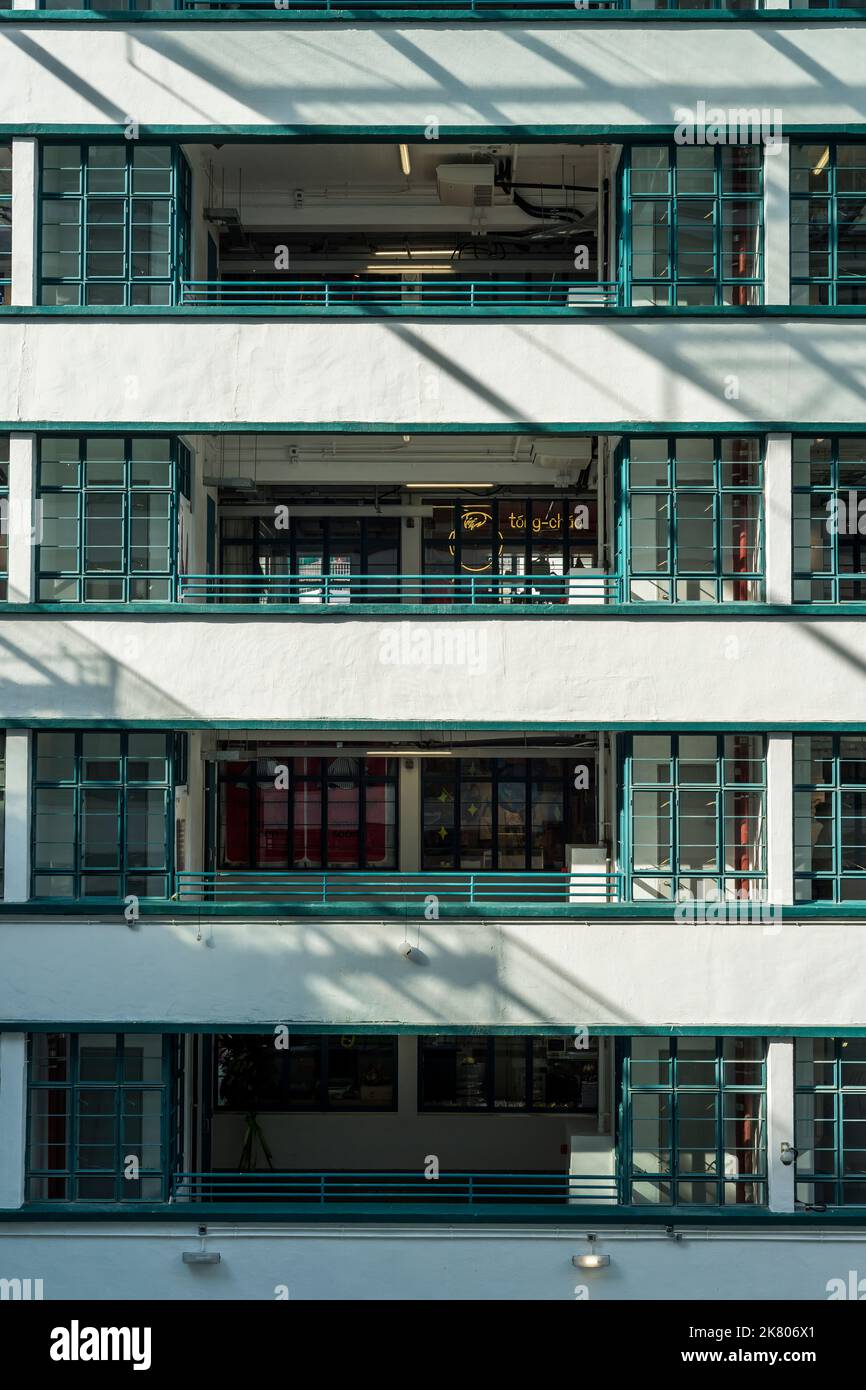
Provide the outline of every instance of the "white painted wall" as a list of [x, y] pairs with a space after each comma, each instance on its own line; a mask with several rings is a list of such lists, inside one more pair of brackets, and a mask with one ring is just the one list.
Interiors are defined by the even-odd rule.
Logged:
[[5, 322], [0, 347], [0, 420], [36, 421], [201, 424], [407, 423], [434, 426], [577, 422], [616, 430], [617, 422], [710, 422], [716, 424], [862, 422], [866, 389], [866, 334], [859, 322], [721, 317], [709, 319], [588, 318], [550, 322], [390, 321], [193, 318], [180, 314], [169, 320], [15, 317]]
[[24, 1201], [25, 1175], [26, 1099], [27, 1094], [26, 1073], [26, 1037], [24, 1033], [2, 1032], [0, 1036], [0, 1209], [14, 1209], [20, 1207]]
[[863, 1027], [866, 1010], [866, 977], [853, 965], [866, 945], [864, 922], [743, 922], [725, 925], [663, 921], [497, 920], [452, 920], [418, 924], [424, 960], [418, 965], [400, 955], [404, 921], [248, 920], [143, 919], [132, 932], [119, 911], [101, 922], [56, 916], [0, 923], [0, 1021], [14, 1027], [31, 1020], [39, 1027], [69, 1022], [197, 1024], [333, 1024], [351, 1032], [355, 1024], [401, 1022], [427, 1032], [444, 1023], [469, 1029], [496, 1026], [687, 1026], [814, 1028]]
[[619, 720], [645, 725], [691, 721], [764, 724], [864, 720], [863, 673], [866, 668], [866, 626], [858, 619], [638, 619], [604, 615], [597, 617], [480, 619], [199, 616], [168, 620], [164, 615], [65, 619], [0, 616], [3, 665], [0, 681], [0, 719], [81, 719], [269, 721], [288, 730], [298, 720], [375, 721], [398, 728], [407, 721], [476, 725], [500, 720], [520, 731], [527, 721], [597, 730]]
[[848, 1280], [850, 1270], [864, 1270], [866, 1239], [861, 1232], [835, 1230], [766, 1234], [737, 1228], [682, 1230], [682, 1239], [671, 1240], [661, 1230], [604, 1228], [595, 1248], [611, 1257], [610, 1267], [599, 1271], [577, 1270], [571, 1256], [588, 1252], [586, 1228], [500, 1227], [471, 1230], [460, 1226], [424, 1227], [253, 1225], [210, 1226], [205, 1248], [221, 1252], [219, 1265], [194, 1267], [182, 1264], [182, 1251], [201, 1249], [196, 1223], [65, 1225], [59, 1222], [0, 1226], [0, 1277], [43, 1278], [45, 1299], [272, 1300], [278, 1286], [287, 1286], [290, 1300], [346, 1300], [353, 1301], [463, 1299], [585, 1301], [696, 1299], [708, 1300], [826, 1300], [829, 1280]]
[[0, 123], [121, 124], [130, 116], [148, 124], [293, 126], [302, 128], [325, 124], [424, 127], [433, 115], [445, 126], [570, 125], [674, 125], [676, 108], [708, 104], [781, 108], [784, 122], [845, 124], [864, 120], [863, 67], [866, 39], [856, 22], [668, 25], [653, 16], [643, 23], [511, 25], [281, 24], [133, 24], [4, 26], [0, 39]]

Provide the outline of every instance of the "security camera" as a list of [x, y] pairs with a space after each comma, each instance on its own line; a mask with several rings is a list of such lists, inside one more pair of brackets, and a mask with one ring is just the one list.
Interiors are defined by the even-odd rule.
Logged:
[[795, 1161], [798, 1156], [798, 1150], [788, 1143], [782, 1141], [780, 1149], [780, 1161], [785, 1166], [791, 1166]]

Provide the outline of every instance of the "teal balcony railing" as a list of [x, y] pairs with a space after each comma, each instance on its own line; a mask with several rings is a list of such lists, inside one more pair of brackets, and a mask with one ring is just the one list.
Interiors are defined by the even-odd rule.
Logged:
[[313, 871], [224, 869], [213, 871], [178, 871], [175, 897], [179, 902], [229, 906], [238, 908], [281, 907], [288, 911], [369, 910], [379, 912], [392, 907], [422, 915], [431, 896], [444, 907], [475, 908], [514, 906], [565, 906], [622, 901], [622, 874], [618, 871], [584, 868], [556, 872], [444, 871], [408, 872], [389, 871]]
[[473, 607], [488, 605], [574, 605], [622, 602], [622, 576], [579, 568], [569, 575], [526, 575], [498, 574], [422, 575], [372, 574], [299, 576], [283, 574], [189, 574], [178, 576], [178, 596], [185, 601], [246, 604], [335, 605], [463, 604]]
[[424, 282], [409, 282], [398, 276], [377, 276], [368, 280], [338, 279], [181, 281], [180, 302], [185, 307], [253, 308], [274, 309], [299, 315], [338, 314], [362, 315], [439, 314], [540, 314], [565, 315], [583, 309], [607, 309], [620, 304], [619, 283], [552, 278], [530, 282], [523, 280], [470, 279], [459, 276], [438, 276]]
[[504, 1172], [463, 1172], [441, 1173], [437, 1180], [426, 1179], [416, 1171], [316, 1171], [284, 1172], [259, 1170], [222, 1172], [178, 1172], [172, 1176], [171, 1201], [180, 1202], [281, 1201], [315, 1206], [396, 1203], [430, 1207], [444, 1204], [467, 1205], [617, 1204], [620, 1196], [617, 1177], [608, 1175], [579, 1175], [561, 1172], [508, 1173]]

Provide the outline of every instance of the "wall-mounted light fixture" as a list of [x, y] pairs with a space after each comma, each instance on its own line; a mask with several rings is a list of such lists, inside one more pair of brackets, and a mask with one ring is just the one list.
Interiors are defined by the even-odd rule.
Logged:
[[780, 1160], [783, 1165], [787, 1167], [795, 1163], [798, 1156], [798, 1150], [785, 1140], [780, 1144]]
[[608, 1267], [610, 1263], [610, 1256], [596, 1251], [595, 1246], [597, 1235], [587, 1233], [587, 1240], [591, 1246], [588, 1253], [572, 1256], [572, 1263], [575, 1267], [585, 1270], [594, 1270]]

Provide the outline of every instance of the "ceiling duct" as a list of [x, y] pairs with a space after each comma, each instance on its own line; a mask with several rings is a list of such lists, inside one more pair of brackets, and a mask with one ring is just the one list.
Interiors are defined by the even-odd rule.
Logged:
[[491, 207], [494, 201], [496, 166], [492, 163], [446, 163], [437, 167], [437, 190], [439, 201], [444, 205], [474, 207]]
[[530, 442], [530, 457], [533, 464], [538, 467], [561, 470], [584, 467], [591, 461], [593, 452], [593, 436], [588, 435], [577, 438], [558, 439], [536, 438]]

